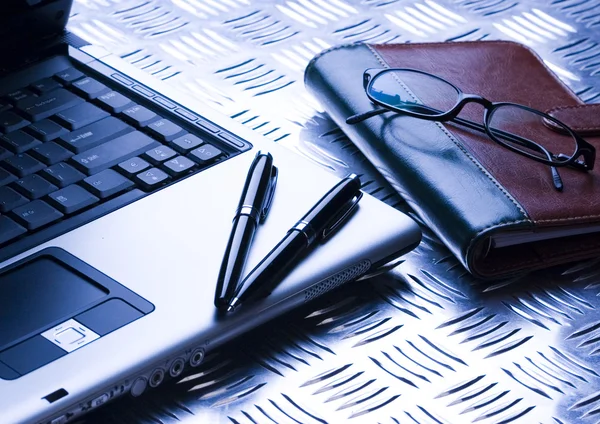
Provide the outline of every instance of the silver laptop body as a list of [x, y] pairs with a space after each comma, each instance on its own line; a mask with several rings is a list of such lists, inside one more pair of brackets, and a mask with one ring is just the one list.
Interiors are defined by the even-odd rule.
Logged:
[[[121, 81], [130, 81], [238, 136], [249, 148], [233, 157], [181, 180], [165, 188], [0, 262], [0, 304], [7, 306], [0, 314], [6, 334], [15, 334], [0, 349], [0, 372], [17, 371], [10, 379], [0, 377], [0, 423], [66, 423], [117, 397], [126, 394], [138, 395], [199, 365], [205, 355], [218, 346], [329, 290], [370, 271], [416, 246], [420, 239], [420, 230], [411, 219], [368, 195], [363, 197], [356, 212], [335, 236], [315, 250], [285, 278], [270, 296], [254, 304], [248, 304], [226, 317], [217, 315], [213, 304], [215, 284], [237, 204], [249, 166], [258, 149], [270, 152], [279, 171], [279, 179], [271, 211], [265, 224], [258, 229], [246, 269], [250, 270], [338, 179], [286, 148], [269, 141], [128, 64], [120, 58], [93, 46], [67, 47], [53, 62], [104, 75], [122, 94], [137, 95]], [[30, 284], [26, 273], [16, 266], [20, 261], [43, 263], [73, 277], [74, 286], [63, 286], [61, 296], [39, 296], [34, 290], [43, 286], [44, 278], [32, 285], [32, 291], [12, 300], [3, 292], [2, 277], [12, 285]], [[51, 342], [58, 350], [50, 349], [58, 356], [31, 370], [16, 370], [27, 355], [46, 355], [42, 350], [20, 351], [16, 348], [41, 337]], [[0, 79], [0, 95], [22, 84], [28, 74], [26, 69]], [[52, 320], [39, 320], [19, 333], [19, 320], [25, 320], [46, 308]], [[62, 302], [74, 304], [59, 313]], [[109, 323], [122, 316], [127, 323]], [[177, 119], [169, 109], [163, 115]]]

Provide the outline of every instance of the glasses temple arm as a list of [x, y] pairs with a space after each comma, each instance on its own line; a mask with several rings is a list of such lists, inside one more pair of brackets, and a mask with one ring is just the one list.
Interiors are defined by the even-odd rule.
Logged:
[[[539, 144], [510, 133], [501, 130], [490, 128], [490, 132], [499, 137], [518, 144], [522, 146], [537, 150], [545, 155], [550, 162], [554, 158], [553, 154]], [[466, 127], [485, 133], [486, 133], [485, 126], [472, 121], [460, 118], [455, 118], [451, 120]], [[556, 190], [562, 191], [564, 186], [561, 178], [556, 167], [550, 165], [553, 183]]]
[[346, 119], [346, 123], [351, 125], [362, 122], [363, 121], [374, 116], [390, 111], [390, 110], [383, 108], [379, 108], [381, 109], [374, 109], [367, 112], [362, 113], [351, 116], [350, 117]]
[[[536, 143], [518, 136], [498, 129], [490, 128], [490, 132], [499, 137], [518, 144], [522, 146], [537, 150], [545, 155], [550, 162], [553, 159], [554, 155], [542, 146]], [[485, 126], [472, 121], [460, 118], [455, 118], [451, 120], [464, 126], [481, 132], [486, 133]], [[556, 190], [562, 191], [564, 186], [561, 178], [556, 167], [550, 165], [553, 183]]]
[[[543, 147], [536, 143], [504, 131], [496, 129], [490, 129], [494, 134], [505, 139], [525, 147], [532, 148], [545, 154], [550, 161], [553, 157], [552, 153]], [[401, 112], [394, 109], [380, 108], [350, 116], [346, 119], [346, 123], [352, 125], [363, 121], [377, 115], [390, 111]], [[452, 121], [467, 127], [481, 132], [486, 133], [485, 127], [482, 125], [472, 121], [460, 118], [453, 118]], [[430, 107], [422, 105], [411, 105], [411, 109], [421, 109], [438, 114], [442, 114], [442, 112]]]
[[[500, 130], [491, 128], [490, 131], [497, 136], [518, 144], [522, 146], [537, 150], [542, 153], [551, 161], [554, 156], [548, 150], [536, 143], [513, 134]], [[394, 109], [381, 108], [370, 110], [370, 111], [354, 115], [346, 119], [346, 124], [355, 124], [363, 121], [371, 117], [390, 111], [401, 113], [401, 111]], [[450, 121], [475, 130], [487, 134], [485, 126], [472, 121], [456, 117]], [[554, 186], [558, 191], [562, 191], [564, 185], [556, 167], [550, 165], [551, 173]], [[411, 105], [411, 109], [422, 109], [426, 111], [434, 112], [441, 115], [442, 112], [433, 108], [423, 105]]]

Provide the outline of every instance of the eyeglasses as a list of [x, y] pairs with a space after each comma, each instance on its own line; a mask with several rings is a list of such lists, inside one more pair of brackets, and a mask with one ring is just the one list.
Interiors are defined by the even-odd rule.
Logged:
[[[478, 95], [464, 93], [455, 85], [433, 74], [412, 69], [398, 68], [396, 69], [367, 69], [363, 76], [363, 84], [367, 95], [372, 102], [383, 108], [355, 115], [345, 120], [349, 124], [354, 124], [385, 112], [392, 111], [417, 118], [433, 121], [454, 123], [486, 134], [494, 141], [507, 149], [536, 161], [550, 166], [555, 188], [560, 191], [564, 188], [556, 167], [569, 167], [583, 171], [592, 170], [595, 162], [595, 148], [578, 135], [564, 123], [545, 113], [520, 104], [504, 102], [492, 102]], [[465, 105], [471, 102], [478, 103], [484, 107], [483, 124], [457, 117]], [[544, 122], [553, 128], [552, 136], [540, 129]], [[564, 152], [554, 153], [549, 149], [550, 144], [555, 147], [559, 144]], [[403, 88], [404, 94], [398, 94], [399, 88]]]

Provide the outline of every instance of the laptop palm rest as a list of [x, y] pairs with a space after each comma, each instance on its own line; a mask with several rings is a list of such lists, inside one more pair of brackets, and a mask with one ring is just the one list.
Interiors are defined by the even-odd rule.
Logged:
[[55, 360], [151, 312], [155, 308], [152, 304], [62, 249], [48, 248], [18, 262], [7, 268], [0, 274], [0, 379], [13, 380]]

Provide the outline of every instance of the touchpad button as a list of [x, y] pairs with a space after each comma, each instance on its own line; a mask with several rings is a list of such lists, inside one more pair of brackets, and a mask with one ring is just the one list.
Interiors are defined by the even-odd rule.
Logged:
[[12, 380], [16, 379], [21, 375], [15, 371], [2, 362], [0, 362], [0, 379], [8, 380]]
[[72, 344], [79, 341], [86, 336], [80, 332], [72, 327], [68, 327], [68, 328], [56, 334], [56, 340], [62, 345], [68, 344]]
[[71, 319], [53, 328], [48, 330], [40, 335], [66, 351], [71, 352], [88, 343], [99, 338], [99, 335], [73, 319]]
[[98, 334], [102, 336], [115, 330], [137, 319], [143, 315], [136, 309], [119, 299], [112, 299], [87, 311], [80, 315], [76, 316], [76, 320], [80, 322]]
[[65, 351], [54, 345], [47, 340], [40, 336], [36, 336], [5, 351], [0, 353], [0, 360], [14, 370], [23, 375], [39, 367], [47, 364], [60, 357], [66, 355]]

